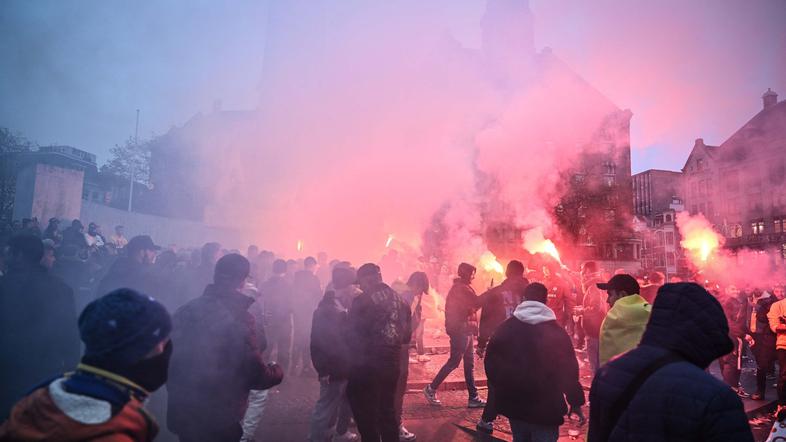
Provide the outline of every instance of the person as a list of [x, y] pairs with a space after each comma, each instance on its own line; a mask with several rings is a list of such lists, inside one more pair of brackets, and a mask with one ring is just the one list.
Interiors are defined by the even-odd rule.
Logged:
[[779, 412], [786, 409], [786, 299], [782, 299], [772, 304], [767, 315], [770, 329], [776, 334], [776, 357], [779, 369], [778, 374], [777, 388], [778, 408]]
[[399, 441], [404, 442], [416, 440], [416, 435], [411, 432], [402, 423], [403, 404], [409, 375], [409, 362], [423, 362], [429, 360], [425, 355], [423, 339], [422, 297], [429, 292], [430, 284], [425, 272], [413, 272], [406, 282], [406, 288], [401, 295], [402, 300], [406, 303], [410, 311], [413, 334], [419, 334], [419, 341], [416, 345], [419, 357], [412, 361], [409, 356], [411, 345], [402, 346], [400, 357], [399, 376], [397, 384], [395, 403], [396, 418], [399, 428]]
[[651, 307], [644, 298], [639, 295], [640, 287], [636, 279], [627, 274], [616, 274], [606, 283], [596, 283], [598, 288], [607, 292], [607, 302], [610, 307], [602, 323], [599, 335], [599, 365], [604, 364], [614, 357], [636, 347], [640, 340], [650, 316]]
[[35, 236], [41, 238], [41, 232], [37, 217], [30, 218], [24, 218], [22, 221], [22, 228], [20, 234], [25, 235], [30, 235]]
[[664, 284], [665, 278], [664, 274], [660, 272], [655, 271], [650, 273], [647, 278], [647, 284], [641, 286], [641, 291], [640, 295], [651, 305], [653, 304], [659, 288]]
[[543, 268], [544, 277], [543, 284], [548, 288], [549, 292], [547, 305], [555, 314], [557, 318], [557, 323], [562, 327], [567, 329], [572, 318], [572, 315], [575, 304], [571, 288], [566, 280], [559, 272], [559, 266], [557, 262], [552, 262]]
[[42, 241], [43, 249], [44, 253], [41, 259], [40, 264], [42, 266], [48, 271], [52, 270], [56, 261], [56, 247], [54, 241], [50, 239], [45, 239]]
[[172, 338], [174, 346], [168, 388], [167, 420], [169, 429], [179, 437], [181, 442], [200, 441], [239, 441], [243, 434], [241, 423], [245, 413], [250, 389], [265, 390], [281, 383], [284, 373], [277, 364], [264, 364], [260, 351], [262, 336], [248, 310], [254, 299], [240, 293], [250, 272], [250, 265], [247, 259], [238, 254], [228, 254], [217, 261], [212, 282], [206, 287], [203, 295], [180, 308], [174, 315]]
[[749, 395], [740, 384], [741, 368], [741, 359], [744, 339], [752, 343], [752, 337], [747, 334], [746, 314], [747, 310], [747, 297], [741, 294], [735, 285], [728, 285], [725, 290], [725, 296], [722, 296], [722, 306], [727, 319], [730, 336], [735, 348], [729, 353], [718, 359], [719, 364], [724, 381], [741, 397], [748, 397]]
[[84, 234], [85, 242], [88, 248], [95, 249], [102, 248], [105, 244], [104, 238], [101, 234], [101, 230], [99, 225], [93, 222], [90, 222], [88, 227], [88, 231]]
[[[347, 430], [351, 417], [346, 391], [351, 356], [346, 334], [348, 325], [348, 312], [346, 308], [336, 296], [336, 291], [327, 291], [313, 314], [310, 345], [311, 359], [319, 377], [320, 393], [311, 417], [309, 441], [313, 442], [342, 441], [355, 441], [359, 437], [354, 433]], [[335, 290], [344, 290], [354, 282], [354, 276], [349, 269], [337, 268], [333, 272], [332, 280]]]
[[128, 239], [124, 236], [124, 226], [120, 225], [116, 225], [114, 231], [116, 232], [109, 238], [109, 243], [114, 245], [115, 249], [118, 250], [122, 249], [126, 247], [128, 243]]
[[[489, 340], [500, 324], [512, 316], [518, 305], [523, 301], [524, 291], [529, 284], [528, 279], [524, 277], [525, 267], [520, 261], [513, 260], [508, 263], [505, 273], [506, 278], [500, 285], [490, 289], [483, 304], [480, 318], [477, 355], [483, 358]], [[498, 414], [494, 399], [495, 394], [494, 387], [489, 384], [487, 401], [482, 415], [476, 427], [479, 431], [490, 434], [493, 432], [493, 423]]]
[[441, 401], [437, 398], [436, 391], [449, 374], [459, 366], [463, 358], [464, 368], [464, 376], [469, 395], [468, 408], [481, 408], [485, 407], [485, 402], [479, 397], [474, 378], [474, 339], [478, 332], [478, 323], [476, 312], [482, 304], [482, 299], [477, 296], [471, 284], [475, 277], [476, 267], [466, 263], [461, 263], [458, 268], [458, 275], [446, 298], [445, 313], [446, 331], [450, 339], [450, 355], [448, 360], [443, 366], [429, 385], [424, 388], [423, 392], [428, 402], [434, 405], [441, 405]]
[[353, 302], [348, 319], [348, 334], [351, 352], [354, 356], [350, 369], [347, 388], [347, 395], [361, 438], [365, 442], [399, 442], [399, 426], [396, 420], [395, 398], [399, 372], [401, 348], [409, 344], [411, 337], [411, 320], [409, 308], [396, 292], [384, 283], [380, 269], [376, 264], [368, 263], [357, 269], [357, 280], [362, 292]]
[[590, 404], [588, 442], [645, 440], [650, 441], [685, 441], [704, 440], [745, 442], [753, 439], [741, 399], [725, 384], [705, 370], [712, 361], [732, 351], [733, 345], [729, 337], [728, 324], [721, 304], [701, 286], [694, 283], [664, 284], [659, 290], [648, 325], [638, 347], [614, 359], [599, 369], [593, 381], [589, 398]]
[[776, 351], [776, 335], [770, 327], [768, 315], [772, 305], [777, 301], [773, 295], [768, 292], [760, 290], [754, 290], [751, 295], [748, 325], [748, 330], [753, 342], [751, 349], [757, 366], [756, 373], [756, 391], [750, 398], [754, 400], [763, 400], [766, 392], [766, 380], [767, 374], [773, 371]]
[[84, 229], [83, 225], [79, 219], [74, 219], [70, 227], [66, 228], [63, 234], [63, 245], [74, 245], [79, 250], [81, 250], [88, 247], [83, 233]]
[[44, 253], [43, 242], [38, 236], [21, 234], [9, 240], [6, 259], [7, 271], [0, 279], [0, 380], [0, 420], [7, 417], [12, 405], [32, 387], [41, 382], [76, 365], [79, 358], [80, 346], [76, 325], [77, 321], [73, 290], [57, 277], [50, 275], [40, 263]]
[[592, 372], [595, 373], [599, 366], [599, 348], [600, 330], [602, 322], [606, 315], [606, 311], [607, 304], [605, 300], [606, 295], [596, 285], [604, 281], [595, 261], [589, 261], [584, 264], [581, 271], [582, 287], [582, 305], [581, 316], [582, 326], [586, 343], [586, 353]]
[[310, 357], [310, 345], [311, 325], [313, 313], [320, 301], [322, 290], [320, 282], [316, 275], [317, 260], [312, 257], [307, 257], [304, 261], [304, 269], [299, 271], [295, 274], [292, 287], [293, 313], [293, 327], [294, 331], [292, 361], [293, 372], [300, 363], [300, 376], [306, 376], [314, 373]]
[[153, 441], [158, 431], [158, 425], [144, 407], [146, 397], [166, 383], [170, 356], [173, 348], [169, 338], [171, 319], [165, 308], [152, 298], [128, 289], [119, 289], [91, 302], [80, 315], [78, 322], [79, 335], [86, 346], [81, 361], [74, 371], [48, 381], [36, 388], [15, 406], [9, 419], [0, 429], [0, 440], [28, 441], [51, 440], [107, 440], [124, 442]]
[[203, 245], [199, 252], [199, 257], [198, 264], [190, 269], [186, 284], [185, 292], [188, 297], [192, 299], [199, 296], [199, 294], [203, 293], [206, 286], [212, 282], [212, 277], [215, 266], [222, 253], [220, 244], [216, 242], [208, 242]]
[[161, 248], [155, 244], [149, 235], [140, 235], [132, 238], [126, 247], [126, 256], [117, 259], [111, 266], [104, 277], [98, 285], [97, 293], [107, 293], [118, 288], [131, 288], [141, 292], [148, 293], [153, 292], [154, 286], [152, 278], [153, 272], [153, 265], [155, 261], [157, 252]]
[[293, 334], [293, 324], [292, 287], [285, 277], [287, 270], [287, 264], [285, 260], [278, 259], [273, 262], [272, 275], [259, 289], [260, 295], [264, 305], [264, 311], [267, 321], [265, 325], [268, 343], [265, 357], [272, 359], [272, 355], [275, 350], [277, 360], [285, 372], [289, 369]]
[[73, 290], [76, 304], [76, 311], [80, 311], [91, 301], [95, 298], [89, 285], [92, 274], [89, 265], [78, 257], [78, 250], [76, 246], [70, 245], [60, 247], [60, 256], [56, 259], [52, 269], [51, 274], [60, 278]]
[[489, 385], [493, 385], [495, 392], [494, 400], [496, 411], [509, 418], [514, 442], [535, 441], [556, 442], [559, 435], [559, 426], [564, 423], [563, 415], [577, 415], [580, 423], [585, 423], [581, 407], [585, 401], [583, 389], [579, 381], [579, 368], [571, 340], [564, 328], [557, 323], [555, 313], [547, 306], [548, 290], [542, 283], [531, 283], [525, 289], [523, 302], [517, 306], [512, 316], [500, 325], [489, 342], [485, 362]]
[[57, 247], [61, 243], [63, 238], [61, 233], [59, 229], [60, 221], [58, 218], [54, 217], [49, 219], [48, 224], [46, 228], [43, 233], [43, 239], [49, 239], [53, 241]]

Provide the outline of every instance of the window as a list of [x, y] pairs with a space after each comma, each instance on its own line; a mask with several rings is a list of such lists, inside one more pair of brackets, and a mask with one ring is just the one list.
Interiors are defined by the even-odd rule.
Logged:
[[754, 235], [760, 235], [764, 233], [764, 224], [763, 220], [761, 220], [757, 221], [751, 222], [751, 227], [753, 236]]
[[703, 214], [707, 214], [706, 207], [705, 203], [701, 203], [700, 205], [699, 203], [699, 213]]
[[670, 231], [665, 233], [666, 245], [674, 245], [674, 232], [670, 232]]
[[656, 245], [657, 247], [661, 247], [664, 246], [664, 232], [661, 231], [657, 231], [656, 234]]
[[781, 254], [784, 259], [786, 259], [786, 243], [781, 245]]
[[714, 206], [712, 202], [708, 202], [707, 205], [707, 215], [711, 217], [714, 216]]
[[730, 237], [733, 238], [738, 238], [742, 237], [742, 228], [741, 224], [733, 224], [730, 229]]
[[726, 186], [726, 190], [733, 193], [739, 191], [739, 175], [738, 171], [727, 171], [725, 182]]
[[604, 174], [607, 175], [616, 175], [616, 164], [610, 161], [606, 161], [605, 163], [604, 161]]
[[671, 223], [672, 221], [672, 215], [670, 214], [666, 214], [665, 217], [665, 222], [667, 223]]
[[697, 205], [693, 204], [691, 207], [690, 214], [692, 215], [696, 215], [697, 211]]
[[776, 233], [782, 233], [786, 232], [786, 217], [780, 216], [775, 218], [773, 221], [773, 232]]
[[704, 161], [702, 158], [698, 158], [696, 162], [696, 170], [699, 171], [703, 170], [705, 165]]
[[675, 256], [673, 252], [670, 252], [666, 253], [666, 261], [668, 266], [674, 266], [675, 264]]
[[616, 181], [616, 177], [613, 175], [607, 175], [605, 176], [604, 177], [604, 183], [606, 186], [607, 187], [613, 187]]

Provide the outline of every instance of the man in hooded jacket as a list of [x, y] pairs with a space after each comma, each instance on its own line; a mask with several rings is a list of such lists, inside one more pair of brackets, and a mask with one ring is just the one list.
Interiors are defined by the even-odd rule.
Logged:
[[281, 383], [284, 371], [277, 365], [263, 363], [260, 348], [263, 336], [258, 335], [253, 318], [248, 309], [255, 300], [239, 292], [250, 272], [250, 265], [247, 259], [238, 254], [230, 254], [219, 259], [215, 266], [214, 283], [207, 286], [203, 295], [180, 308], [174, 315], [172, 338], [175, 349], [171, 360], [167, 419], [169, 429], [180, 437], [181, 442], [194, 441], [238, 441], [243, 433], [240, 422], [245, 415], [249, 390], [265, 390]]
[[728, 335], [728, 324], [720, 303], [702, 287], [693, 283], [665, 284], [658, 292], [647, 327], [638, 347], [613, 360], [599, 369], [594, 379], [590, 393], [590, 424], [587, 442], [616, 441], [666, 441], [673, 442], [702, 440], [743, 442], [754, 441], [741, 400], [728, 386], [705, 371], [712, 361], [732, 351], [733, 345]]
[[[557, 441], [564, 414], [577, 414], [583, 424], [584, 418], [580, 407], [584, 404], [584, 393], [579, 380], [579, 370], [572, 342], [566, 331], [558, 324], [556, 315], [547, 305], [548, 289], [540, 283], [531, 283], [525, 290], [523, 302], [517, 307], [512, 317], [508, 319], [499, 327], [490, 341], [485, 361], [485, 366], [490, 385], [495, 389], [495, 405], [499, 413], [509, 418], [514, 441]], [[566, 398], [570, 408], [566, 407]]]

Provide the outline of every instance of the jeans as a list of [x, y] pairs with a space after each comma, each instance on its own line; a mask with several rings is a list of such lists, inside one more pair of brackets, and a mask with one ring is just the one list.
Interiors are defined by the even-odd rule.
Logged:
[[481, 419], [485, 422], [493, 422], [497, 418], [498, 414], [495, 403], [495, 390], [493, 386], [489, 382], [488, 386], [487, 397], [487, 401], [482, 414]]
[[[287, 372], [291, 357], [291, 353], [293, 337], [293, 326], [292, 319], [290, 316], [286, 321], [270, 324], [265, 330], [268, 345], [264, 355], [267, 361], [275, 360], [281, 367], [285, 374]], [[271, 357], [274, 350], [276, 351], [276, 358], [274, 359]]]
[[464, 368], [464, 376], [470, 398], [475, 398], [478, 396], [474, 378], [474, 337], [469, 334], [459, 334], [455, 333], [449, 335], [450, 339], [450, 355], [448, 360], [438, 373], [430, 385], [431, 389], [436, 390], [452, 371], [458, 368], [463, 358]]
[[778, 405], [786, 405], [786, 350], [781, 349], [777, 349], [776, 352], [779, 367], [777, 387], [778, 393]]
[[408, 380], [409, 354], [409, 350], [408, 346], [402, 346], [400, 358], [398, 382], [397, 383], [395, 402], [395, 413], [398, 424], [400, 426], [402, 421], [401, 416], [402, 417], [404, 396], [406, 392], [406, 388]]
[[399, 378], [400, 348], [386, 350], [374, 355], [366, 355], [374, 362], [373, 366], [356, 367], [350, 377], [347, 387], [347, 395], [362, 442], [399, 442], [399, 425], [396, 418], [395, 404], [396, 400], [396, 391]]
[[243, 435], [240, 441], [254, 441], [257, 429], [261, 421], [268, 395], [268, 390], [250, 390], [248, 397], [248, 405], [243, 419], [241, 423], [243, 431]]
[[342, 434], [346, 433], [351, 417], [351, 413], [346, 395], [347, 380], [331, 380], [329, 381], [320, 381], [320, 396], [313, 411], [311, 419], [309, 439], [310, 442], [326, 442], [331, 440], [333, 426], [335, 425], [337, 434]]
[[592, 337], [586, 336], [586, 351], [588, 360], [593, 374], [596, 372], [599, 367], [599, 338]]
[[719, 358], [718, 361], [721, 371], [723, 379], [729, 386], [735, 389], [739, 387], [740, 376], [741, 372], [738, 364], [741, 350], [741, 340], [738, 338], [732, 338], [735, 344], [732, 352]]
[[557, 442], [559, 435], [559, 426], [548, 426], [532, 424], [522, 421], [510, 419], [510, 424], [514, 442]]
[[757, 366], [756, 374], [757, 384], [757, 391], [763, 398], [766, 390], [766, 375], [771, 372], [774, 367], [776, 342], [775, 335], [759, 333], [753, 335], [755, 343], [752, 350]]

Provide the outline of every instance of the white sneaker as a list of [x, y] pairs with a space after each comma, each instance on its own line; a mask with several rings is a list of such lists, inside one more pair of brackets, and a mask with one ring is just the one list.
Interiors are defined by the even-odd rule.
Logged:
[[400, 426], [399, 437], [399, 441], [402, 442], [411, 442], [416, 440], [416, 435], [410, 432], [402, 425]]
[[418, 355], [417, 359], [419, 363], [420, 362], [428, 362], [432, 359], [431, 358], [424, 354], [422, 355]]
[[410, 356], [408, 360], [410, 364], [415, 364], [419, 362], [418, 359], [413, 356]]
[[335, 434], [332, 439], [333, 442], [355, 442], [359, 441], [359, 435], [348, 430], [344, 434], [338, 435], [340, 434]]

